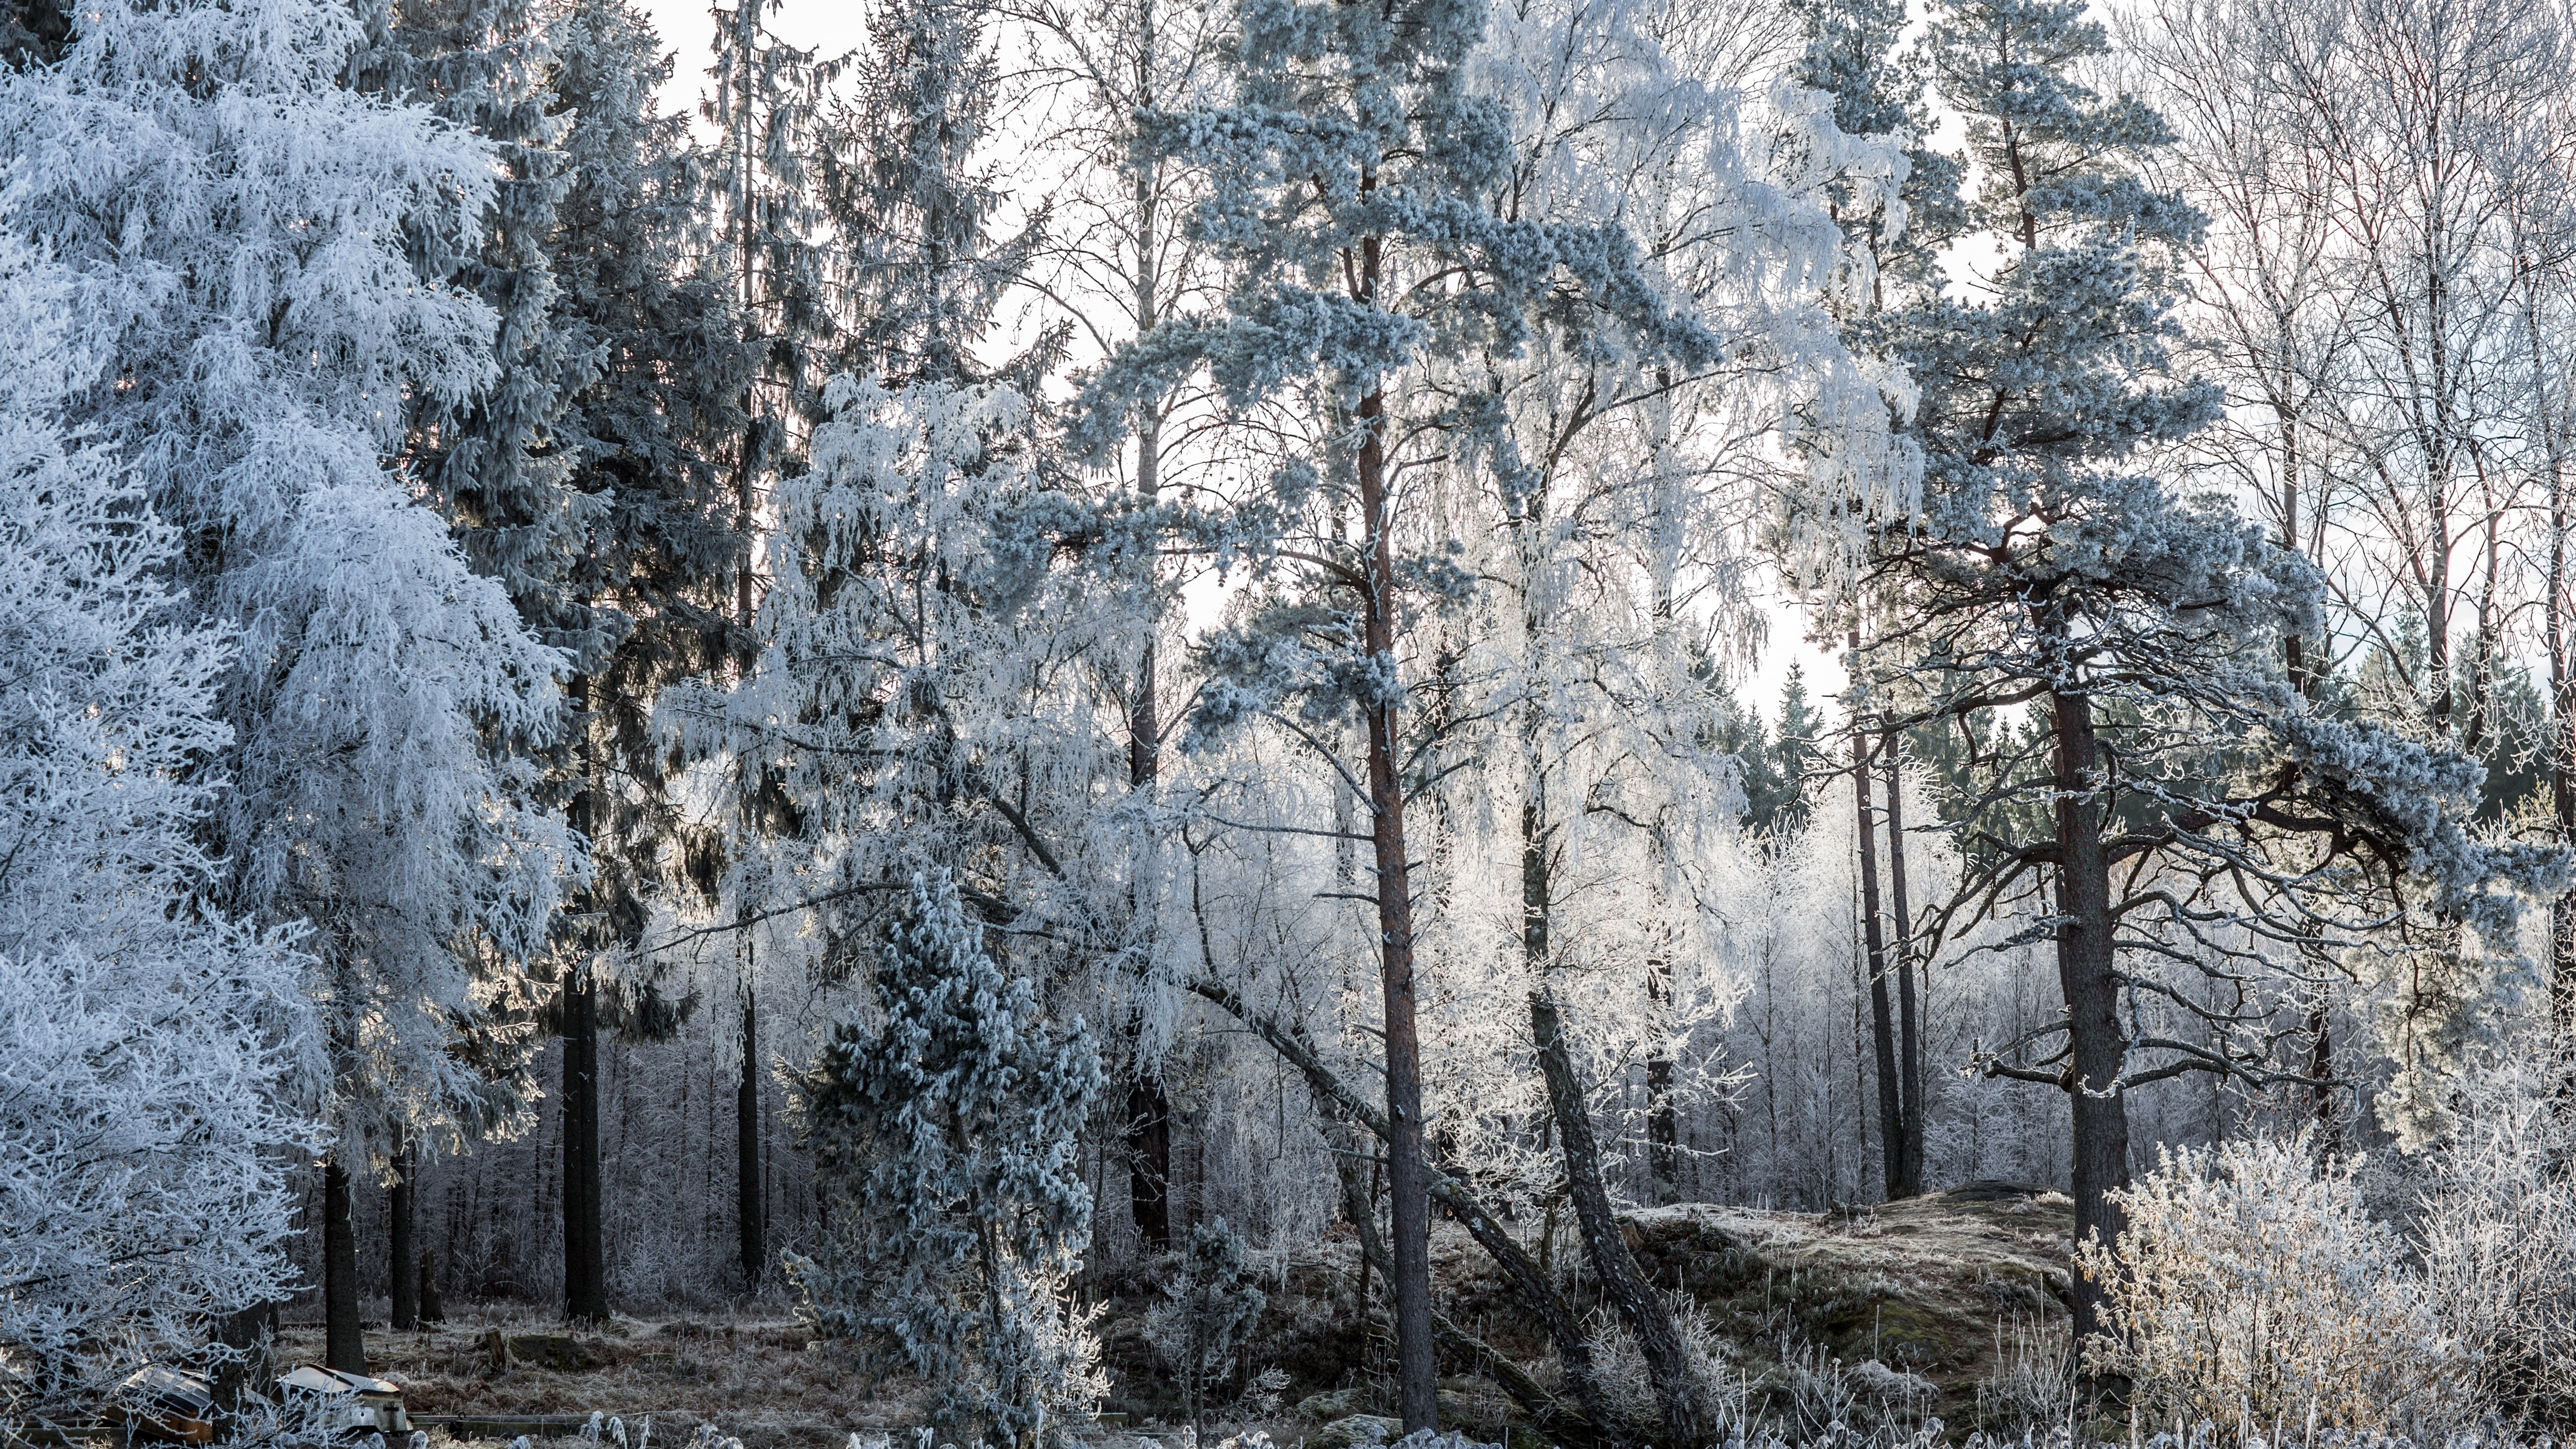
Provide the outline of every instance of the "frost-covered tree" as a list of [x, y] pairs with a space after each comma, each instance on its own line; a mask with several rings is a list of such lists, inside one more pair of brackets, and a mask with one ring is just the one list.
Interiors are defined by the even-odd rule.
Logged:
[[92, 381], [96, 368], [67, 337], [74, 283], [7, 234], [0, 241], [0, 523], [0, 1416], [17, 1426], [80, 1413], [100, 1390], [145, 1360], [206, 1359], [209, 1320], [284, 1295], [295, 1281], [286, 1253], [298, 1207], [287, 1170], [324, 1141], [312, 1110], [326, 1070], [293, 930], [263, 931], [229, 918], [210, 901], [220, 873], [196, 834], [221, 787], [229, 734], [216, 705], [230, 662], [230, 629], [196, 615], [165, 578], [181, 544], [112, 450], [63, 426], [63, 395]]
[[[1104, 451], [1138, 408], [1199, 372], [1280, 442], [1221, 530], [1221, 548], [1244, 561], [1253, 582], [1230, 625], [1211, 636], [1192, 740], [1209, 746], [1243, 726], [1280, 731], [1347, 788], [1360, 818], [1329, 830], [1364, 841], [1373, 858], [1350, 890], [1374, 903], [1388, 1161], [1401, 1411], [1407, 1430], [1433, 1427], [1433, 1325], [1428, 1281], [1416, 861], [1408, 847], [1407, 816], [1443, 758], [1428, 747], [1450, 688], [1422, 621], [1465, 598], [1468, 577], [1453, 554], [1460, 523], [1431, 505], [1436, 453], [1491, 462], [1509, 489], [1525, 459], [1510, 453], [1508, 389], [1478, 374], [1540, 347], [1651, 378], [1657, 364], [1689, 376], [1719, 359], [1721, 336], [1667, 296], [1627, 215], [1597, 194], [1538, 185], [1581, 151], [1524, 145], [1548, 115], [1479, 70], [1477, 53], [1493, 36], [1486, 6], [1440, 0], [1378, 8], [1255, 0], [1238, 11], [1226, 102], [1154, 117], [1141, 150], [1204, 169], [1209, 189], [1192, 225], [1231, 283], [1222, 315], [1168, 320], [1125, 350], [1092, 386], [1083, 427]], [[1578, 38], [1631, 35], [1622, 17], [1587, 13], [1560, 30]], [[1513, 34], [1548, 32], [1555, 19], [1515, 17]], [[1498, 73], [1515, 61], [1499, 39]], [[1566, 397], [1589, 410], [1578, 381]]]
[[1049, 1417], [1086, 1412], [1104, 1390], [1087, 1321], [1071, 1299], [1071, 1279], [1089, 1242], [1091, 1202], [1076, 1147], [1102, 1076], [1083, 1022], [1050, 1021], [1032, 982], [996, 961], [944, 870], [917, 871], [888, 933], [873, 983], [874, 1019], [840, 1026], [802, 1086], [807, 1148], [816, 1155], [831, 1221], [813, 1256], [790, 1263], [806, 1314], [826, 1336], [856, 1339], [870, 1365], [907, 1368], [935, 1386], [938, 1421], [998, 1447], [1041, 1441]]
[[[250, 5], [100, 6], [80, 12], [61, 64], [0, 72], [0, 163], [10, 171], [5, 227], [45, 248], [75, 277], [74, 327], [105, 364], [69, 411], [130, 463], [134, 481], [186, 540], [173, 565], [196, 607], [237, 627], [240, 646], [220, 700], [234, 740], [220, 762], [234, 783], [205, 823], [209, 852], [224, 863], [217, 899], [249, 922], [309, 925], [309, 992], [325, 1025], [334, 1071], [326, 1203], [345, 1205], [349, 1170], [374, 1170], [396, 1140], [444, 1142], [517, 1119], [529, 1039], [522, 962], [546, 943], [562, 885], [580, 871], [580, 843], [532, 801], [536, 783], [521, 754], [557, 730], [559, 654], [532, 640], [502, 586], [469, 570], [441, 520], [383, 460], [400, 449], [412, 399], [465, 401], [492, 382], [492, 311], [471, 295], [416, 270], [408, 241], [424, 233], [472, 237], [491, 198], [492, 152], [420, 109], [351, 91], [339, 79], [363, 37], [353, 12], [303, 0]], [[337, 1362], [359, 1358], [346, 1214], [325, 1211], [326, 1253], [349, 1332], [332, 1345]]]
[[970, 351], [987, 334], [1004, 291], [1019, 281], [1038, 233], [1033, 225], [1008, 238], [993, 234], [1005, 203], [987, 149], [1001, 73], [983, 0], [885, 0], [870, 17], [869, 44], [853, 57], [854, 93], [832, 112], [817, 179], [836, 244], [836, 302], [843, 325], [838, 369], [900, 386], [925, 381], [964, 383], [994, 373]]
[[[2463, 828], [2475, 806], [2476, 766], [2371, 726], [2324, 717], [2281, 679], [2279, 638], [2315, 619], [2316, 574], [2215, 498], [2188, 494], [2149, 471], [2162, 448], [2205, 424], [2216, 406], [2210, 388], [2171, 376], [2175, 263], [2200, 234], [2197, 213], [2141, 178], [2138, 159], [2168, 134], [2142, 102], [2094, 94], [2075, 74], [2107, 41], [2078, 5], [2037, 0], [1969, 0], [1937, 11], [1929, 42], [1936, 83], [1961, 115], [1980, 181], [1965, 226], [1997, 259], [1895, 318], [1893, 343], [1923, 393], [1907, 428], [1925, 455], [1921, 509], [1880, 520], [1861, 593], [1882, 625], [1878, 653], [1860, 664], [1924, 700], [1916, 717], [1973, 722], [2029, 707], [2034, 729], [2000, 733], [1973, 773], [1964, 881], [1931, 928], [1931, 940], [2007, 906], [2026, 911], [2026, 937], [2054, 943], [2066, 1015], [1979, 1055], [1988, 1074], [2051, 1085], [2069, 1096], [2079, 1235], [2115, 1239], [2129, 1158], [2126, 1097], [2140, 1085], [2197, 1070], [2261, 1081], [2304, 1078], [2274, 1056], [2273, 1002], [2255, 983], [2297, 973], [2290, 947], [2329, 939], [2399, 968], [2391, 1036], [2422, 1082], [2477, 1019], [2490, 977], [2513, 971], [2513, 888], [2539, 880], [2545, 859], [2481, 846]], [[2094, 1331], [2100, 1285], [2087, 1280], [2076, 1298], [2079, 1336]], [[2466, 926], [2489, 950], [2457, 949]]]
[[[563, 186], [545, 244], [559, 345], [581, 361], [552, 436], [568, 459], [582, 544], [555, 581], [559, 609], [587, 617], [599, 644], [567, 689], [577, 712], [569, 745], [556, 763], [569, 821], [590, 843], [595, 877], [572, 903], [575, 954], [592, 964], [568, 983], [559, 1025], [566, 1041], [566, 1300], [578, 1317], [607, 1313], [602, 1173], [597, 1126], [598, 1036], [604, 1027], [646, 1034], [665, 1028], [657, 982], [608, 965], [634, 962], [658, 890], [679, 885], [709, 845], [671, 796], [675, 771], [651, 718], [661, 690], [676, 681], [710, 678], [750, 649], [733, 606], [750, 551], [730, 460], [751, 422], [744, 409], [761, 359], [723, 268], [706, 254], [715, 213], [708, 159], [689, 143], [684, 117], [656, 112], [653, 92], [671, 66], [648, 19], [618, 0], [573, 0], [545, 13], [551, 68], [545, 103], [567, 119], [560, 140]], [[768, 1257], [756, 1209], [740, 1223], [745, 1274], [756, 1279]], [[623, 974], [613, 991], [597, 977]]]

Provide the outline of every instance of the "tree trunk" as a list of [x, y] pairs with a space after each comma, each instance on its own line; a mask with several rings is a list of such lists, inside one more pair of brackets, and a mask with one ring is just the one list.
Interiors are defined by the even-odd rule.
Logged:
[[[1859, 887], [1875, 1065], [1881, 1153], [1883, 1195], [1889, 1199], [1912, 1195], [1899, 1190], [1904, 1177], [1903, 1147], [1905, 1134], [1903, 1092], [1883, 937], [1867, 735], [1860, 728], [1856, 694], [1852, 725], [1853, 777], [1855, 796]], [[1856, 656], [1859, 641], [1855, 633], [1851, 643]]]
[[1645, 1063], [1648, 1103], [1647, 1126], [1650, 1169], [1659, 1206], [1679, 1201], [1679, 1165], [1678, 1108], [1675, 1096], [1675, 1066], [1669, 1040], [1673, 988], [1671, 959], [1660, 957], [1647, 962], [1647, 995], [1653, 1009], [1652, 1036]]
[[1666, 1304], [1645, 1280], [1621, 1232], [1607, 1193], [1600, 1150], [1549, 981], [1552, 883], [1544, 830], [1543, 778], [1533, 778], [1522, 813], [1525, 964], [1530, 976], [1529, 1007], [1533, 1041], [1544, 1079], [1571, 1200], [1597, 1281], [1640, 1344], [1657, 1397], [1666, 1443], [1692, 1447], [1705, 1441], [1706, 1419], [1686, 1348]]
[[323, 1291], [326, 1333], [325, 1365], [333, 1369], [365, 1374], [366, 1370], [352, 1214], [351, 1182], [338, 1151], [323, 1160]]
[[413, 1331], [419, 1326], [415, 1256], [414, 1191], [414, 1152], [408, 1141], [396, 1149], [394, 1156], [395, 1179], [388, 1193], [390, 1323], [395, 1331]]
[[227, 1414], [237, 1411], [244, 1388], [265, 1393], [271, 1374], [271, 1350], [274, 1343], [277, 1303], [264, 1301], [215, 1318], [211, 1333], [215, 1342], [236, 1352], [225, 1357], [212, 1376], [211, 1390], [219, 1410]]
[[1169, 1189], [1171, 1165], [1170, 1107], [1159, 1079], [1145, 1074], [1140, 1067], [1129, 1089], [1124, 1137], [1129, 1157], [1131, 1214], [1141, 1242], [1148, 1250], [1159, 1251], [1170, 1247]]
[[566, 988], [563, 1011], [562, 1139], [565, 1299], [567, 1317], [578, 1322], [603, 1321], [610, 1315], [605, 1283], [597, 1068], [598, 1032], [596, 989], [584, 967]]
[[[1170, 1247], [1169, 1187], [1172, 1179], [1171, 1108], [1160, 1074], [1136, 1050], [1129, 1053], [1131, 1074], [1124, 1139], [1129, 1164], [1131, 1216], [1141, 1243], [1151, 1252]], [[1161, 725], [1158, 709], [1157, 653], [1154, 639], [1148, 636], [1141, 653], [1128, 724], [1131, 790], [1149, 790], [1158, 778]], [[1138, 427], [1137, 492], [1150, 502], [1159, 492], [1159, 420], [1150, 412]], [[1139, 281], [1140, 334], [1154, 325], [1154, 296], [1149, 282]], [[1139, 203], [1150, 217], [1151, 200], [1147, 180], [1140, 172], [1137, 182]], [[1142, 1030], [1134, 1034], [1141, 1049]]]
[[1912, 931], [1905, 871], [1905, 832], [1902, 801], [1902, 737], [1900, 731], [1888, 730], [1884, 743], [1886, 781], [1890, 902], [1893, 936], [1890, 957], [1898, 989], [1898, 1007], [1901, 1138], [1898, 1155], [1899, 1176], [1890, 1182], [1890, 1199], [1910, 1198], [1924, 1193], [1925, 1119], [1926, 1082], [1923, 1067], [1924, 1014], [1928, 1013], [1928, 976], [1925, 980], [1922, 1011], [1918, 1011], [1915, 965], [1912, 959]]
[[1645, 1279], [1623, 1235], [1609, 1200], [1601, 1168], [1601, 1156], [1580, 1083], [1574, 1070], [1557, 1006], [1543, 981], [1529, 996], [1533, 1036], [1556, 1123], [1561, 1156], [1567, 1170], [1568, 1192], [1596, 1279], [1615, 1310], [1636, 1336], [1657, 1397], [1666, 1443], [1694, 1446], [1705, 1442], [1708, 1420], [1686, 1347], [1667, 1304]]
[[[1378, 699], [1365, 707], [1383, 994], [1392, 1262], [1389, 1284], [1396, 1317], [1400, 1416], [1405, 1433], [1438, 1430], [1429, 1260], [1429, 1218], [1424, 1171], [1424, 1143], [1410, 885], [1404, 826], [1404, 785], [1399, 773], [1396, 711], [1393, 702]], [[1372, 391], [1358, 409], [1366, 432], [1357, 467], [1367, 555], [1362, 607], [1365, 650], [1390, 675], [1395, 666], [1397, 578], [1391, 537], [1393, 511], [1386, 478], [1384, 393]], [[1379, 264], [1379, 244], [1373, 237], [1364, 242], [1366, 286], [1373, 291]]]
[[442, 1299], [438, 1286], [435, 1253], [424, 1249], [420, 1254], [418, 1270], [418, 1299], [420, 1320], [424, 1323], [443, 1323], [445, 1319]]
[[740, 1030], [741, 1055], [737, 1093], [737, 1213], [739, 1258], [747, 1291], [757, 1291], [766, 1276], [765, 1198], [761, 1156], [762, 1141], [756, 1001], [752, 986], [747, 981], [743, 991]]
[[[2127, 1107], [2122, 1079], [2127, 1036], [2118, 1015], [2118, 980], [2114, 953], [2107, 858], [2103, 847], [2095, 736], [2088, 695], [2053, 691], [2056, 842], [2060, 860], [2058, 959], [2062, 993], [2068, 1010], [2070, 1059], [2066, 1078], [2072, 1109], [2072, 1176], [2076, 1239], [2113, 1243], [2123, 1226], [2123, 1215], [2107, 1194], [2129, 1184]], [[2101, 1328], [2102, 1287], [2078, 1273], [2074, 1289], [2074, 1330], [2079, 1344]]]

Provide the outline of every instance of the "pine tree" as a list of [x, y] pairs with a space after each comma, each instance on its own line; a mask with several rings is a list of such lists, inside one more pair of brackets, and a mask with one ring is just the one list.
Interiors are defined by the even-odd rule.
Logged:
[[806, 1315], [826, 1337], [856, 1339], [870, 1365], [901, 1365], [936, 1386], [935, 1420], [998, 1448], [1041, 1441], [1049, 1418], [1084, 1413], [1104, 1389], [1087, 1324], [1070, 1299], [1071, 1279], [1090, 1240], [1091, 1199], [1080, 1170], [1079, 1133], [1102, 1080], [1097, 1054], [1080, 1018], [1063, 1027], [1048, 1020], [1032, 983], [993, 960], [944, 870], [914, 873], [905, 903], [890, 924], [873, 986], [878, 1022], [841, 1025], [802, 1084], [807, 1135], [831, 1208], [814, 1256], [790, 1264]]
[[[1925, 457], [1920, 514], [1881, 519], [1860, 586], [1883, 630], [1864, 666], [1925, 701], [1915, 718], [1957, 717], [1976, 734], [1987, 713], [2030, 701], [2036, 729], [1979, 735], [2005, 744], [1974, 764], [1981, 806], [1967, 831], [1999, 842], [1941, 914], [1951, 927], [2047, 886], [2038, 937], [2053, 940], [2066, 1016], [2033, 1036], [2048, 1052], [1980, 1055], [1987, 1074], [2053, 1085], [2071, 1101], [2078, 1235], [2114, 1239], [2121, 1224], [2113, 1193], [2128, 1181], [2127, 1095], [2140, 1085], [2195, 1070], [2265, 1083], [2299, 1075], [2268, 1060], [2260, 1007], [2158, 978], [2168, 956], [2217, 964], [2250, 980], [2272, 970], [2261, 943], [2342, 937], [2334, 900], [2400, 894], [2496, 943], [2511, 939], [2510, 883], [2547, 872], [2547, 857], [2479, 847], [2461, 829], [2474, 807], [2475, 768], [2372, 728], [2317, 716], [2278, 674], [2278, 637], [2314, 619], [2317, 576], [2214, 498], [2183, 494], [2142, 468], [2214, 415], [2212, 390], [2171, 376], [2176, 260], [2198, 237], [2197, 215], [2141, 178], [2141, 161], [2166, 135], [2155, 115], [2131, 97], [2100, 98], [2074, 72], [2108, 47], [2102, 28], [2064, 0], [1960, 0], [1936, 12], [1928, 46], [1944, 99], [1963, 116], [1982, 187], [1966, 204], [1967, 232], [1998, 257], [1981, 286], [1923, 296], [1884, 323], [1923, 395], [1907, 427]], [[2075, 1300], [2079, 1338], [2099, 1327], [2099, 1285], [2084, 1281]], [[2138, 1006], [2142, 990], [2181, 1018], [2172, 1026]]]
[[871, 16], [868, 46], [856, 56], [855, 94], [834, 109], [816, 175], [824, 209], [836, 238], [835, 299], [843, 330], [837, 344], [837, 371], [880, 378], [891, 388], [927, 381], [961, 385], [995, 375], [1026, 385], [1041, 358], [987, 370], [971, 351], [990, 329], [1001, 297], [1024, 273], [1039, 232], [1034, 225], [1007, 239], [991, 232], [1005, 202], [983, 152], [1001, 82], [984, 0], [886, 0]]
[[1254, 0], [1240, 8], [1229, 105], [1154, 119], [1142, 151], [1207, 167], [1210, 190], [1193, 230], [1225, 264], [1233, 286], [1223, 318], [1171, 320], [1126, 349], [1092, 385], [1080, 427], [1096, 450], [1115, 445], [1134, 412], [1198, 368], [1239, 408], [1284, 401], [1302, 409], [1306, 440], [1257, 490], [1225, 544], [1251, 561], [1259, 607], [1212, 639], [1192, 739], [1203, 743], [1252, 718], [1352, 719], [1366, 742], [1361, 760], [1333, 766], [1366, 785], [1381, 974], [1400, 1409], [1407, 1431], [1436, 1428], [1412, 861], [1406, 842], [1409, 745], [1404, 716], [1412, 613], [1464, 588], [1435, 529], [1401, 507], [1394, 480], [1407, 447], [1431, 438], [1479, 452], [1500, 421], [1492, 398], [1430, 400], [1412, 395], [1431, 355], [1512, 354], [1540, 329], [1556, 327], [1689, 370], [1709, 361], [1714, 340], [1665, 304], [1637, 264], [1637, 241], [1619, 223], [1514, 214], [1505, 200], [1514, 148], [1500, 108], [1474, 92], [1466, 62], [1486, 31], [1487, 11], [1472, 0], [1428, 0], [1383, 8]]
[[[566, 1305], [576, 1318], [605, 1315], [603, 1193], [593, 1105], [600, 1030], [649, 1036], [669, 1014], [649, 980], [611, 991], [601, 979], [638, 952], [656, 889], [675, 886], [690, 854], [682, 812], [666, 793], [675, 770], [651, 714], [669, 683], [710, 677], [747, 650], [731, 610], [749, 549], [726, 459], [749, 425], [742, 406], [760, 360], [723, 276], [703, 255], [714, 209], [705, 159], [691, 148], [683, 118], [654, 112], [653, 91], [671, 67], [647, 18], [618, 0], [573, 0], [546, 16], [551, 63], [545, 104], [566, 119], [559, 139], [564, 182], [544, 251], [555, 284], [549, 325], [580, 366], [555, 427], [585, 540], [556, 585], [566, 608], [591, 622], [600, 644], [569, 688], [580, 715], [558, 767], [572, 822], [592, 844], [594, 882], [574, 903], [578, 954], [600, 963], [568, 980], [560, 1024], [567, 1038], [566, 1237]], [[742, 1224], [745, 1274], [755, 1280], [767, 1256], [756, 1211]], [[745, 1061], [746, 1082], [758, 1070], [756, 1050]]]

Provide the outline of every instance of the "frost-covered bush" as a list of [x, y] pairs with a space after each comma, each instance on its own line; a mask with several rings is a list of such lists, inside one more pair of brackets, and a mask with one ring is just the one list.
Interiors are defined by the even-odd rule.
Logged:
[[1180, 1274], [1165, 1286], [1166, 1300], [1148, 1309], [1143, 1330], [1149, 1342], [1179, 1379], [1185, 1412], [1194, 1426], [1205, 1421], [1207, 1391], [1230, 1374], [1236, 1349], [1255, 1324], [1266, 1303], [1266, 1295], [1252, 1283], [1241, 1238], [1221, 1217], [1212, 1222], [1192, 1225], [1183, 1249]]
[[2109, 1334], [2093, 1341], [2103, 1369], [2128, 1376], [2141, 1417], [2154, 1424], [2285, 1422], [2372, 1432], [2413, 1433], [2468, 1418], [2471, 1355], [2446, 1327], [2424, 1278], [2409, 1265], [2400, 1235], [2366, 1215], [2355, 1180], [2360, 1158], [2318, 1166], [2304, 1136], [2290, 1141], [2245, 1141], [2161, 1154], [2159, 1168], [2117, 1195], [2129, 1223], [2115, 1244], [2079, 1244], [2084, 1269], [2103, 1285]]
[[1097, 1054], [1081, 1022], [1062, 1029], [1046, 1019], [1031, 981], [1010, 973], [988, 953], [945, 871], [915, 873], [906, 904], [890, 928], [874, 985], [883, 1021], [842, 1025], [803, 1084], [806, 1132], [829, 1222], [812, 1255], [788, 1260], [804, 1313], [823, 1336], [855, 1341], [870, 1365], [903, 1366], [933, 1385], [937, 1422], [1010, 1446], [1094, 1405], [1105, 1389], [1088, 1320], [1070, 1301], [1070, 1280], [1090, 1242], [1091, 1197], [1080, 1173], [1077, 1136], [1102, 1077]]
[[2424, 1195], [2419, 1229], [2428, 1290], [2445, 1326], [2474, 1356], [2478, 1401], [2484, 1410], [2526, 1420], [2562, 1437], [2576, 1431], [2576, 1174], [2576, 1114], [2566, 1096], [2567, 1060], [2543, 1056], [2511, 1060], [2471, 1077], [2454, 1100], [2454, 1130], [2448, 1143], [2430, 1157], [2433, 1179]]

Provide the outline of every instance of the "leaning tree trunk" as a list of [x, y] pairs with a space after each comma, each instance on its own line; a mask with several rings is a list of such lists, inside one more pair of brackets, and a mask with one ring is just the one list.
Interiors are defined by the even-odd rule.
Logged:
[[1707, 1417], [1686, 1347], [1667, 1305], [1646, 1281], [1620, 1231], [1609, 1197], [1587, 1100], [1573, 1063], [1560, 1011], [1549, 984], [1552, 883], [1543, 824], [1544, 778], [1534, 777], [1522, 812], [1525, 966], [1530, 975], [1529, 1008], [1533, 1042], [1543, 1077], [1577, 1222], [1602, 1291], [1639, 1342], [1657, 1398], [1666, 1442], [1693, 1447], [1706, 1439]]
[[326, 1333], [325, 1364], [332, 1369], [360, 1373], [366, 1372], [352, 1216], [351, 1181], [338, 1151], [323, 1160], [323, 1288]]
[[407, 1141], [397, 1147], [393, 1155], [394, 1180], [388, 1191], [390, 1323], [396, 1331], [414, 1331], [419, 1326], [415, 1256], [414, 1185], [414, 1151]]
[[[2059, 869], [2057, 957], [2068, 1021], [2070, 1058], [2064, 1078], [2072, 1106], [2072, 1180], [2077, 1241], [2114, 1242], [2123, 1227], [2123, 1214], [2109, 1194], [2129, 1184], [2127, 1104], [2122, 1080], [2127, 1036], [2118, 1015], [2118, 988], [2107, 858], [2102, 837], [2095, 730], [2087, 694], [2055, 691], [2051, 696], [2055, 735], [2055, 827]], [[2101, 1285], [2078, 1273], [2074, 1287], [2074, 1328], [2079, 1348], [2090, 1335], [2103, 1330]]]
[[[1433, 1193], [1487, 1253], [1554, 1348], [1577, 1403], [1569, 1406], [1435, 1312], [1432, 1327], [1466, 1361], [1488, 1367], [1542, 1427], [1577, 1445], [1598, 1444], [1613, 1449], [1628, 1442], [1627, 1426], [1609, 1407], [1608, 1393], [1581, 1320], [1555, 1288], [1546, 1267], [1531, 1258], [1500, 1220], [1482, 1207], [1465, 1184], [1465, 1168], [1445, 1160]], [[1266, 1042], [1303, 1075], [1323, 1117], [1362, 1126], [1382, 1144], [1393, 1139], [1388, 1117], [1336, 1075], [1316, 1052], [1300, 1023], [1276, 1020], [1250, 1008], [1237, 993], [1210, 978], [1191, 982], [1190, 990], [1229, 1013]], [[1376, 1236], [1371, 1189], [1358, 1181], [1356, 1158], [1347, 1151], [1335, 1151], [1346, 1211], [1363, 1239], [1363, 1269], [1374, 1264], [1392, 1281], [1392, 1260]]]
[[598, 1099], [598, 1026], [596, 989], [586, 968], [578, 972], [565, 992], [563, 1012], [562, 1127], [565, 1300], [567, 1317], [578, 1322], [603, 1321], [610, 1315], [605, 1282]]

